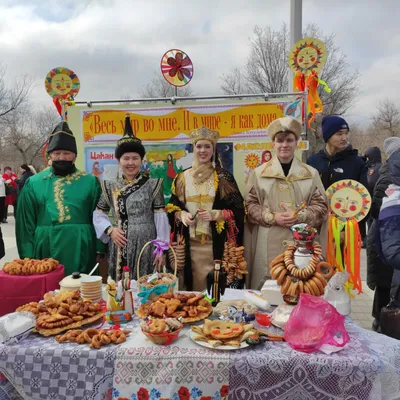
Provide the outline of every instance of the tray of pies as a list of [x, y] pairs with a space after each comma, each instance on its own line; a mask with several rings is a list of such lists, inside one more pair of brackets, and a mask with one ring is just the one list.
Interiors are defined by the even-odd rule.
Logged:
[[81, 327], [95, 322], [102, 319], [104, 315], [100, 304], [94, 303], [90, 300], [82, 300], [78, 291], [69, 291], [56, 294], [50, 293], [45, 293], [43, 301], [38, 303], [32, 302], [18, 308], [16, 312], [21, 312], [25, 311], [32, 312], [37, 316], [35, 331], [45, 336], [56, 335], [62, 332], [72, 329], [77, 329]]
[[190, 292], [176, 292], [172, 293], [165, 293], [156, 298], [150, 303], [143, 304], [137, 309], [136, 313], [139, 318], [144, 319], [149, 316], [157, 318], [171, 317], [174, 318], [182, 318], [182, 322], [186, 324], [203, 320], [207, 318], [213, 311], [212, 306], [204, 297], [206, 296], [202, 293]]
[[10, 275], [28, 275], [43, 274], [51, 272], [55, 270], [59, 266], [59, 262], [57, 260], [50, 258], [39, 260], [27, 258], [22, 259], [14, 259], [13, 261], [5, 263], [3, 270], [6, 273]]

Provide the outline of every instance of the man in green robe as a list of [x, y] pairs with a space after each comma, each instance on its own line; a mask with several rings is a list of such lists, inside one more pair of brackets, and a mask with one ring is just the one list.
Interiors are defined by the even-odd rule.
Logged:
[[77, 149], [75, 139], [67, 123], [63, 121], [57, 125], [50, 137], [47, 150], [52, 161], [51, 167], [29, 178], [24, 187], [18, 200], [18, 205], [16, 223], [16, 238], [20, 258], [26, 258], [41, 259], [50, 257], [58, 260], [65, 268], [65, 274], [69, 275], [76, 271], [87, 273], [94, 267], [96, 260], [96, 249], [98, 243], [92, 221], [92, 214], [95, 209], [101, 193], [101, 188], [99, 182], [95, 177], [77, 169], [74, 164], [77, 156]]

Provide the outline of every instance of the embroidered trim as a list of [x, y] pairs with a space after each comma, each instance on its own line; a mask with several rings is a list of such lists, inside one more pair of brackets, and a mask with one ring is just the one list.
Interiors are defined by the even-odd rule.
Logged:
[[215, 169], [214, 170], [214, 185], [215, 193], [217, 193], [217, 190], [219, 186], [219, 180], [218, 175]]
[[71, 219], [69, 207], [64, 205], [65, 185], [71, 185], [73, 181], [79, 180], [82, 176], [86, 176], [88, 174], [83, 171], [77, 171], [74, 173], [57, 179], [54, 184], [54, 197], [57, 207], [59, 215], [58, 222], [62, 223]]
[[219, 221], [215, 223], [216, 225], [216, 230], [219, 235], [224, 229], [225, 227], [225, 221]]
[[183, 210], [179, 207], [170, 203], [168, 203], [166, 207], [166, 212], [168, 213], [172, 213], [176, 211], [181, 211]]

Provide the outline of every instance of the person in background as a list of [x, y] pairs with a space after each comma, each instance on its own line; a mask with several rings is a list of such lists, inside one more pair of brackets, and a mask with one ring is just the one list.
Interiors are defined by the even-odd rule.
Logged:
[[6, 187], [4, 179], [2, 175], [0, 173], [0, 224], [2, 221], [3, 217], [5, 213], [5, 209], [6, 193]]
[[207, 275], [215, 269], [215, 260], [222, 260], [225, 243], [228, 239], [226, 218], [233, 218], [237, 229], [236, 241], [238, 246], [242, 246], [245, 212], [243, 198], [232, 174], [219, 166], [216, 147], [219, 137], [218, 132], [203, 127], [190, 133], [190, 138], [193, 148], [193, 162], [192, 167], [179, 173], [174, 180], [172, 186], [172, 194], [167, 209], [172, 230], [180, 231], [182, 229], [185, 240], [186, 256], [184, 271], [184, 283], [186, 290], [203, 291], [207, 286]]
[[29, 258], [37, 259], [50, 258], [56, 259], [64, 266], [66, 275], [70, 275], [74, 272], [89, 273], [101, 256], [96, 257], [96, 250], [104, 251], [104, 247], [101, 242], [97, 241], [95, 231], [92, 222], [92, 215], [101, 193], [101, 186], [95, 177], [77, 169], [75, 165], [77, 154], [76, 142], [72, 132], [66, 122], [62, 121], [55, 128], [50, 136], [47, 150], [52, 163], [51, 167], [29, 178], [20, 194], [16, 222], [16, 239], [20, 259]]
[[20, 178], [16, 180], [17, 186], [17, 196], [19, 196], [28, 178], [29, 178], [34, 175], [31, 170], [27, 164], [23, 164], [20, 166], [20, 170], [21, 174]]
[[382, 167], [382, 163], [381, 150], [377, 147], [371, 147], [366, 151], [365, 156], [367, 160], [366, 164], [367, 170], [367, 180], [368, 184], [367, 188], [370, 194], [372, 195], [376, 184], [379, 178], [380, 174], [380, 168]]
[[[368, 188], [367, 169], [364, 159], [358, 155], [358, 150], [354, 149], [350, 143], [350, 129], [348, 123], [341, 116], [325, 116], [322, 120], [322, 133], [325, 143], [325, 147], [318, 153], [312, 155], [307, 159], [307, 164], [315, 168], [319, 173], [325, 190], [338, 181], [346, 179], [355, 180]], [[366, 233], [366, 222], [365, 219], [359, 223], [360, 232], [363, 240]], [[344, 232], [342, 232], [341, 239], [344, 240]]]
[[[142, 162], [145, 155], [145, 149], [140, 140], [134, 135], [128, 113], [125, 120], [125, 129], [123, 138], [119, 140], [115, 152], [115, 156], [124, 175], [113, 182], [106, 180], [102, 182], [102, 194], [93, 215], [93, 221], [98, 238], [108, 245], [109, 260], [108, 267], [109, 276], [117, 280], [121, 280], [123, 273], [123, 267], [128, 266], [131, 270], [131, 278], [137, 279], [138, 256], [147, 242], [158, 239], [168, 243], [170, 234], [168, 219], [164, 210], [165, 205], [162, 187], [163, 179], [153, 179], [141, 171]], [[155, 264], [160, 271], [165, 262], [163, 254], [153, 254], [154, 246], [146, 246], [140, 261], [140, 276], [152, 274]], [[112, 215], [111, 221], [109, 215], [110, 210]]]
[[[367, 234], [367, 284], [370, 289], [374, 291], [374, 299], [372, 313], [374, 320], [371, 328], [376, 331], [380, 331], [380, 315], [381, 309], [389, 303], [390, 299], [390, 292], [393, 270], [391, 266], [387, 264], [378, 257], [374, 243], [375, 239], [377, 222], [385, 193], [389, 185], [393, 183], [390, 176], [387, 162], [380, 168], [380, 174], [373, 191], [370, 215], [372, 222]], [[398, 150], [400, 150], [400, 137], [390, 137], [384, 141], [383, 148], [388, 159]]]
[[[365, 156], [367, 171], [367, 180], [368, 184], [367, 188], [372, 198], [374, 189], [374, 188], [379, 178], [380, 174], [380, 170], [382, 166], [381, 150], [377, 147], [371, 147], [365, 152]], [[368, 230], [370, 229], [373, 220], [370, 214], [365, 218]], [[362, 248], [366, 248], [367, 236], [365, 234], [362, 244]]]
[[391, 283], [390, 297], [394, 297], [400, 282], [400, 192], [400, 150], [396, 150], [389, 158], [387, 162], [390, 179], [393, 183], [389, 185], [385, 192], [386, 196], [383, 198], [382, 205], [379, 214], [377, 225], [377, 232], [375, 240], [375, 244], [378, 253], [383, 261], [392, 268], [393, 272]]
[[6, 193], [5, 208], [4, 213], [1, 217], [3, 218], [2, 223], [7, 223], [8, 213], [8, 206], [13, 206], [14, 216], [15, 218], [16, 212], [17, 185], [16, 180], [18, 179], [17, 175], [13, 173], [11, 167], [5, 167], [4, 170], [3, 178], [5, 182], [6, 186]]
[[[318, 229], [321, 233], [321, 242], [326, 240], [327, 231], [328, 205], [324, 189], [317, 171], [313, 168], [305, 164], [295, 157], [295, 153], [302, 129], [301, 123], [293, 117], [284, 117], [273, 121], [267, 128], [268, 135], [273, 144], [274, 152], [271, 159], [254, 170], [248, 182], [246, 189], [247, 194], [246, 198], [248, 227], [245, 231], [245, 255], [249, 271], [250, 289], [260, 289], [266, 277], [269, 277], [269, 264], [273, 259], [284, 251], [287, 246], [293, 244], [293, 239], [290, 227], [298, 223], [306, 223]], [[294, 212], [305, 202], [305, 207], [297, 213]]]
[[325, 143], [325, 147], [317, 153], [310, 156], [307, 161], [307, 164], [313, 167], [318, 171], [325, 189], [329, 188], [332, 184], [344, 179], [351, 179], [359, 182], [368, 188], [367, 173], [367, 169], [364, 160], [358, 155], [358, 151], [351, 146], [349, 138], [350, 131], [349, 126], [345, 120], [338, 116], [325, 116], [322, 121], [322, 133]]

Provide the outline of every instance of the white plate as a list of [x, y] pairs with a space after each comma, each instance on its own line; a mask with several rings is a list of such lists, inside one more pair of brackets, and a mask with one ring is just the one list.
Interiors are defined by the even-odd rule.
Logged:
[[[210, 344], [207, 342], [194, 340], [194, 337], [198, 335], [198, 334], [194, 332], [190, 329], [189, 334], [190, 339], [193, 341], [197, 344], [204, 347], [215, 350], [222, 350], [226, 351], [237, 350], [245, 348], [250, 346], [245, 341], [241, 343], [240, 347], [236, 347], [227, 345], [217, 346], [219, 347], [214, 347]], [[198, 327], [203, 328], [203, 324]]]

